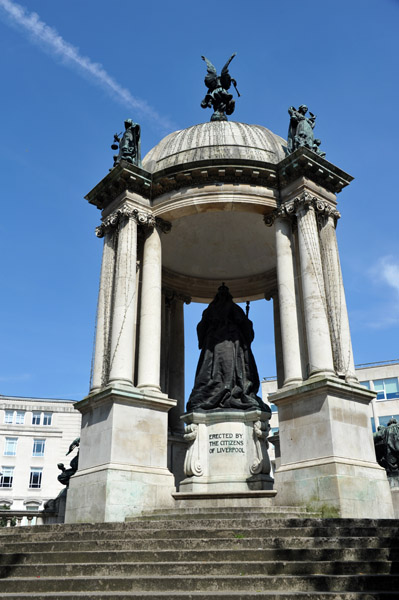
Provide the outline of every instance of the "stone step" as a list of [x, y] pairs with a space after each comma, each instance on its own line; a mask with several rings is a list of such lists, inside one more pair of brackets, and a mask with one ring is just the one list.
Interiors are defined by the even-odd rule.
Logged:
[[[243, 600], [354, 600], [397, 600], [398, 595], [396, 591], [389, 591], [373, 593], [353, 592], [342, 592], [338, 595], [334, 592], [316, 592], [257, 591], [253, 592], [233, 591], [214, 591], [208, 593], [200, 592], [173, 591], [173, 598], [185, 600], [228, 600], [232, 599]], [[2, 593], [2, 600], [74, 600], [81, 598], [88, 600], [103, 600], [116, 599], [123, 600], [129, 598], [139, 598], [147, 600], [171, 600], [171, 592], [141, 592], [139, 597], [136, 591], [126, 592], [75, 592], [71, 593], [65, 592], [49, 593], [23, 593], [19, 594], [7, 593]]]
[[[155, 538], [160, 539], [175, 539], [191, 537], [203, 537], [204, 531], [209, 539], [224, 537], [240, 538], [263, 537], [331, 537], [373, 537], [377, 536], [381, 539], [388, 538], [399, 534], [399, 530], [388, 528], [364, 527], [314, 527], [280, 528], [266, 527], [264, 523], [262, 527], [252, 528], [245, 527], [205, 528], [191, 527], [188, 532], [186, 528], [157, 529], [154, 524], [154, 528], [111, 530], [105, 532], [101, 531], [95, 532], [95, 540], [131, 540]], [[61, 533], [57, 531], [41, 532], [39, 527], [33, 531], [28, 530], [20, 534], [14, 539], [19, 542], [42, 541], [67, 541], [80, 542], [94, 539], [94, 531], [78, 531]], [[3, 544], [6, 547], [9, 540], [0, 538], [0, 548]]]
[[249, 561], [233, 561], [193, 562], [181, 561], [176, 563], [166, 562], [147, 562], [99, 563], [27, 564], [23, 565], [11, 562], [0, 567], [0, 579], [12, 578], [45, 577], [69, 578], [74, 577], [102, 577], [114, 576], [123, 577], [127, 576], [134, 577], [149, 576], [153, 575], [158, 577], [173, 576], [201, 576], [205, 577], [238, 575], [242, 576], [255, 575], [265, 575], [269, 576], [282, 575], [352, 575], [357, 572], [366, 575], [390, 575], [392, 567], [389, 561], [371, 561], [367, 562], [345, 561], [298, 561]]
[[[143, 539], [111, 540], [101, 539], [66, 541], [20, 541], [11, 540], [4, 547], [9, 553], [32, 552], [68, 551], [73, 546], [74, 550], [89, 551], [94, 549], [115, 550], [130, 550], [195, 549], [210, 548], [210, 541], [208, 537], [195, 538], [189, 537], [191, 532], [186, 532], [187, 537], [171, 539]], [[338, 537], [334, 538], [324, 537], [315, 538], [311, 537], [258, 537], [246, 538], [232, 536], [224, 538], [213, 538], [211, 548], [223, 550], [242, 548], [264, 549], [271, 548], [361, 548], [365, 547], [372, 548], [388, 547], [394, 549], [399, 548], [399, 538], [355, 537]]]
[[[111, 551], [107, 550], [99, 551], [77, 551], [71, 546], [68, 551], [58, 552], [2, 553], [0, 557], [0, 565], [59, 564], [67, 563], [71, 564], [106, 563], [110, 562], [121, 564], [127, 562], [159, 562], [163, 563], [190, 562], [215, 562], [220, 561], [221, 555], [220, 551], [208, 548], [204, 550], [160, 550], [154, 551], [138, 550], [134, 551], [124, 550]], [[319, 547], [310, 549], [301, 548], [247, 549], [223, 550], [223, 560], [227, 562], [262, 561], [327, 562], [342, 561], [363, 562], [380, 561], [399, 562], [399, 549], [385, 548], [344, 548], [336, 549]]]
[[173, 509], [159, 509], [148, 511], [143, 511], [139, 517], [127, 517], [125, 521], [131, 521], [139, 518], [155, 518], [160, 517], [177, 518], [181, 518], [187, 515], [205, 515], [209, 517], [221, 515], [258, 515], [261, 517], [270, 517], [281, 516], [281, 518], [292, 518], [289, 516], [293, 514], [293, 518], [321, 518], [320, 513], [310, 511], [292, 506], [273, 506], [265, 508], [254, 508], [250, 507], [246, 508], [234, 506], [235, 507], [221, 507], [215, 506], [203, 508], [201, 507], [196, 507]]
[[277, 523], [270, 519], [225, 518], [216, 520], [208, 519], [193, 519], [182, 521], [165, 519], [161, 520], [137, 520], [133, 523], [126, 523], [110, 524], [114, 527], [83, 526], [63, 527], [58, 525], [46, 526], [3, 528], [0, 532], [0, 541], [6, 542], [8, 536], [23, 537], [31, 535], [33, 530], [36, 536], [45, 536], [50, 535], [75, 537], [80, 536], [88, 532], [94, 532], [96, 536], [106, 537], [114, 532], [119, 535], [130, 532], [135, 535], [138, 530], [156, 530], [165, 529], [169, 531], [195, 529], [214, 531], [216, 529], [262, 529], [267, 528], [271, 532], [278, 534], [280, 530], [305, 530], [334, 531], [338, 534], [354, 531], [356, 536], [363, 531], [385, 536], [399, 532], [399, 521], [394, 521], [388, 524], [378, 524], [378, 522], [371, 521], [364, 523], [352, 522], [336, 522], [339, 520], [283, 520]]
[[307, 592], [312, 591], [323, 592], [332, 591], [336, 593], [347, 592], [375, 592], [399, 590], [399, 577], [395, 575], [314, 575], [298, 576], [294, 575], [274, 576], [263, 575], [241, 576], [215, 575], [208, 577], [188, 575], [178, 576], [152, 576], [110, 576], [106, 578], [96, 577], [72, 577], [68, 578], [52, 577], [36, 577], [14, 578], [10, 577], [2, 580], [1, 587], [2, 594], [7, 593], [28, 593], [55, 592], [59, 591], [68, 592], [90, 592], [99, 591], [138, 592], [169, 591], [172, 596], [177, 591], [189, 593], [193, 590], [205, 592], [222, 591], [264, 592], [289, 591]]
[[[239, 526], [258, 527], [264, 527], [266, 521], [268, 527], [323, 527], [327, 526], [342, 527], [374, 527], [380, 529], [399, 529], [399, 520], [381, 519], [325, 519], [303, 518], [274, 518], [262, 517], [254, 518], [246, 514], [245, 518], [230, 519], [227, 515], [224, 519], [217, 519], [233, 526]], [[120, 531], [128, 529], [154, 528], [153, 518], [138, 518], [133, 521], [122, 523], [115, 523], [111, 522], [99, 524], [95, 523], [39, 525], [34, 527], [35, 532], [45, 533], [52, 532], [64, 533], [69, 532], [94, 531], [98, 533], [114, 530]], [[186, 528], [190, 526], [204, 527], [207, 522], [212, 530], [217, 524], [213, 518], [202, 518], [198, 521], [198, 517], [185, 521], [175, 516], [171, 518], [157, 518], [156, 528]], [[31, 527], [12, 527], [8, 528], [0, 528], [0, 541], [3, 537], [23, 535], [27, 531], [32, 531]]]

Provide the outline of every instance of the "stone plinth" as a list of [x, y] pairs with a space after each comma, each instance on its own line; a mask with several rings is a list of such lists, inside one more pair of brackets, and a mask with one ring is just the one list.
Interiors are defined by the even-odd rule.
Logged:
[[276, 503], [282, 505], [306, 506], [324, 510], [326, 514], [351, 518], [393, 518], [392, 500], [385, 471], [376, 462], [372, 435], [369, 421], [368, 404], [375, 395], [361, 386], [347, 383], [337, 378], [314, 377], [300, 386], [279, 391], [268, 398], [278, 406], [279, 418], [279, 432], [281, 451], [281, 464], [275, 472], [275, 486], [278, 492]]
[[395, 518], [398, 519], [399, 517], [399, 473], [388, 474], [388, 480], [390, 487], [391, 492]]
[[167, 467], [167, 411], [177, 403], [160, 393], [146, 391], [142, 392], [134, 388], [109, 387], [100, 392], [89, 396], [75, 406], [82, 412], [82, 425], [80, 447], [79, 470], [70, 481], [68, 493], [65, 522], [91, 522], [124, 521], [127, 516], [134, 516], [152, 508], [168, 507], [174, 504], [171, 494], [175, 491], [174, 479]]
[[273, 480], [270, 475], [270, 465], [266, 441], [269, 429], [270, 414], [257, 410], [244, 411], [240, 410], [222, 410], [217, 409], [206, 411], [199, 410], [182, 416], [186, 426], [185, 438], [190, 444], [187, 450], [184, 466], [185, 478], [180, 484], [179, 493], [225, 493], [247, 492], [251, 490], [272, 490]]

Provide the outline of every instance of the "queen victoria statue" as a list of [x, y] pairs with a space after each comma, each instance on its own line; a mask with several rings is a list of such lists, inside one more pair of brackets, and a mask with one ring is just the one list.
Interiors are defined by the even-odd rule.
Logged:
[[194, 386], [187, 405], [188, 412], [198, 409], [259, 409], [270, 412], [269, 408], [265, 405], [257, 394], [259, 387], [259, 378], [251, 347], [254, 336], [252, 323], [248, 318], [242, 308], [235, 304], [227, 286], [221, 284], [215, 297], [203, 313], [202, 318], [197, 327], [199, 346], [201, 352], [197, 368]]

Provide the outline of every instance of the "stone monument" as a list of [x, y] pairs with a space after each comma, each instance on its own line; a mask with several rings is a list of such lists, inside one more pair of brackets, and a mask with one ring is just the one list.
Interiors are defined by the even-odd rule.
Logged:
[[[279, 388], [271, 400], [278, 406], [280, 427], [280, 463], [274, 474], [277, 505], [327, 507], [342, 517], [393, 517], [393, 508], [386, 472], [376, 461], [367, 407], [375, 394], [359, 385], [355, 374], [347, 310], [336, 237], [338, 219], [337, 196], [353, 178], [325, 158], [313, 137], [314, 115], [307, 116], [304, 104], [297, 112], [289, 149], [285, 140], [264, 127], [217, 119], [168, 134], [139, 163], [120, 153], [120, 160], [85, 198], [102, 212], [97, 234], [103, 245], [91, 392], [76, 405], [82, 414], [79, 468], [69, 482], [66, 522], [119, 521], [152, 508], [173, 507], [180, 494], [265, 494], [272, 494], [267, 454], [268, 413], [259, 401], [250, 350], [251, 328], [246, 322], [244, 334], [236, 324], [236, 348], [249, 369], [243, 383], [246, 390], [221, 391], [217, 384], [202, 380], [207, 359], [204, 354], [186, 413], [184, 387], [184, 304], [193, 301], [211, 305], [204, 313], [204, 330], [216, 291], [222, 282], [236, 302], [273, 300], [276, 362]], [[210, 347], [201, 325], [199, 333], [205, 353]], [[213, 347], [223, 361], [230, 349]]]

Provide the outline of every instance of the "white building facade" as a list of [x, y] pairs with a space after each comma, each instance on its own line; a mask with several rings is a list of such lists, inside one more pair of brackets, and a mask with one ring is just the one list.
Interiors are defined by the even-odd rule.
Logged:
[[45, 502], [56, 497], [63, 488], [57, 479], [60, 472], [56, 463], [64, 463], [67, 469], [76, 451], [67, 457], [65, 456], [72, 441], [80, 435], [81, 419], [80, 413], [74, 409], [74, 400], [64, 400], [0, 396], [0, 507], [6, 507], [13, 511], [33, 511], [42, 510]]

